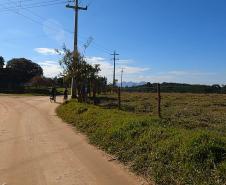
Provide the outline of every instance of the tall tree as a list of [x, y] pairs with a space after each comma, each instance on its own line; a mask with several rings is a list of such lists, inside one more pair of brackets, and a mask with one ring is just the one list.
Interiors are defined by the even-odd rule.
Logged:
[[62, 59], [60, 61], [60, 65], [63, 67], [64, 71], [64, 76], [74, 77], [75, 79], [76, 87], [78, 95], [78, 99], [80, 102], [85, 101], [88, 92], [87, 90], [88, 88], [90, 92], [92, 86], [93, 94], [94, 98], [96, 94], [96, 85], [98, 77], [98, 72], [99, 74], [100, 69], [99, 65], [92, 66], [86, 62], [85, 58], [78, 53], [76, 55], [76, 63], [74, 62], [73, 57], [74, 57], [73, 52], [63, 47], [64, 51], [64, 55]]
[[0, 58], [0, 69], [2, 69], [4, 67], [5, 61], [3, 57], [1, 55]]
[[35, 63], [30, 60], [23, 58], [14, 58], [7, 62], [6, 68], [12, 71], [18, 78], [17, 80], [21, 82], [22, 83], [27, 82], [33, 78], [33, 77], [38, 76], [42, 76], [43, 74], [43, 70], [40, 65], [39, 65]]

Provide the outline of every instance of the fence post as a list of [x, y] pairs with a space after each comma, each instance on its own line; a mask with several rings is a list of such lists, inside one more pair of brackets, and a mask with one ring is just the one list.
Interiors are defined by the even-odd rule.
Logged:
[[120, 111], [121, 107], [121, 90], [119, 86], [118, 88], [118, 108]]
[[157, 93], [158, 107], [158, 115], [160, 119], [161, 117], [161, 92], [160, 85], [161, 84], [157, 83]]

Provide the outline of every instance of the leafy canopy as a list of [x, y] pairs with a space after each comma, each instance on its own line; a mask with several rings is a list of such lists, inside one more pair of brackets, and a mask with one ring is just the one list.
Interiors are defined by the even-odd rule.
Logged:
[[1, 55], [0, 58], [0, 69], [2, 69], [4, 67], [5, 61], [3, 57]]

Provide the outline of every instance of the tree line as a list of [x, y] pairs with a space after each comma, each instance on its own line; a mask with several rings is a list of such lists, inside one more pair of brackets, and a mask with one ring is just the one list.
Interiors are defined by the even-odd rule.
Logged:
[[107, 78], [99, 76], [100, 69], [100, 65], [92, 65], [88, 64], [84, 57], [78, 53], [76, 55], [77, 59], [75, 60], [79, 62], [74, 62], [74, 54], [64, 47], [64, 53], [62, 58], [59, 63], [63, 69], [63, 73], [59, 77], [51, 78], [47, 78], [43, 76], [43, 70], [41, 66], [28, 59], [24, 58], [14, 58], [6, 62], [2, 56], [0, 56], [0, 90], [6, 90], [15, 91], [19, 89], [23, 89], [26, 87], [44, 88], [53, 86], [64, 87], [70, 87], [72, 77], [74, 77], [76, 86], [77, 94], [79, 101], [83, 102], [89, 97], [93, 97], [95, 100], [96, 94], [106, 91], [107, 87]]
[[[209, 85], [191, 84], [173, 83], [167, 83], [165, 82], [160, 84], [161, 86], [161, 92], [176, 93], [226, 93], [226, 86], [224, 85], [215, 84], [213, 85]], [[125, 86], [124, 91], [131, 92], [156, 92], [157, 83], [152, 83], [148, 82], [147, 84], [139, 86], [130, 87], [126, 87]]]
[[[0, 89], [7, 89], [12, 90], [19, 89], [23, 88], [27, 86], [31, 86], [36, 88], [56, 86], [63, 87], [69, 87], [71, 84], [71, 80], [74, 76], [76, 87], [76, 93], [78, 98], [80, 102], [86, 101], [87, 97], [92, 97], [95, 99], [96, 95], [102, 92], [106, 92], [112, 90], [111, 86], [107, 85], [107, 81], [106, 77], [102, 77], [99, 75], [100, 69], [100, 65], [92, 65], [88, 64], [84, 57], [80, 53], [76, 53], [76, 55], [65, 47], [63, 56], [59, 62], [59, 63], [63, 69], [63, 72], [60, 77], [51, 78], [47, 78], [43, 76], [43, 70], [41, 66], [28, 59], [24, 58], [14, 58], [6, 62], [4, 58], [0, 55]], [[226, 93], [226, 86], [217, 84], [211, 85], [207, 85], [174, 83], [167, 83], [165, 82], [161, 84], [161, 92], [189, 93]], [[129, 92], [156, 92], [157, 84], [148, 82], [144, 85], [137, 86], [131, 87], [124, 87], [123, 90]]]
[[29, 82], [32, 78], [37, 76], [42, 77], [43, 75], [43, 70], [39, 65], [35, 63], [30, 60], [23, 58], [14, 58], [10, 60], [6, 63], [3, 57], [0, 57], [0, 88], [16, 88], [24, 85]]

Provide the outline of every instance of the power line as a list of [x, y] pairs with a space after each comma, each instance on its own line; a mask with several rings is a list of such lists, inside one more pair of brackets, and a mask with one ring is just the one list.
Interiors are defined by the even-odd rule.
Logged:
[[63, 4], [66, 2], [64, 1], [65, 2], [61, 2], [49, 3], [41, 4], [37, 4], [33, 5], [35, 4], [31, 4], [21, 7], [23, 6], [18, 6], [14, 7], [16, 6], [12, 7], [13, 6], [9, 7], [8, 6], [8, 10], [2, 10], [1, 12], [9, 11], [16, 8], [16, 9], [21, 10], [19, 9], [30, 8], [34, 8], [45, 7], [57, 5]]
[[[100, 44], [98, 43], [94, 40], [91, 45], [97, 49], [101, 50], [107, 54], [110, 54], [111, 52], [112, 51], [104, 47]], [[42, 19], [44, 22], [45, 18], [35, 13], [28, 8], [23, 6], [22, 6], [19, 8], [27, 11], [28, 11], [32, 14], [41, 19]], [[71, 34], [74, 34], [74, 32], [64, 29], [64, 31], [65, 31]], [[92, 2], [95, 0], [91, 0], [89, 4], [89, 5], [93, 3]], [[12, 3], [15, 3], [11, 0], [8, 0]], [[79, 41], [85, 43], [85, 42], [79, 39]], [[86, 38], [88, 37], [82, 36], [83, 38], [88, 39]], [[33, 20], [37, 23], [39, 21]], [[27, 1], [29, 0], [25, 0], [23, 1]], [[35, 1], [33, 0], [32, 0], [30, 1]], [[79, 35], [81, 36], [80, 33]], [[10, 11], [12, 11], [11, 9]], [[40, 24], [42, 24], [41, 22]], [[8, 10], [8, 7], [7, 8]]]
[[[28, 2], [37, 1], [39, 0], [18, 0], [18, 2]], [[9, 3], [11, 2], [5, 1], [7, 2], [1, 4]]]
[[[14, 11], [15, 10], [10, 10], [10, 11], [23, 17], [33, 22], [42, 26], [43, 24], [43, 23], [37, 20], [33, 19], [30, 17], [25, 15], [20, 12]], [[24, 10], [28, 11], [34, 15], [40, 18], [41, 20], [42, 18], [44, 22], [45, 18], [31, 11], [30, 9], [24, 8]], [[46, 25], [47, 27], [53, 30], [58, 31], [58, 28], [47, 25]], [[74, 33], [72, 31], [66, 30], [64, 28], [64, 31], [69, 33], [72, 34]], [[7, 9], [8, 9], [8, 7], [4, 7]], [[10, 0], [11, 2], [13, 1], [11, 0]]]
[[[27, 19], [32, 22], [38, 24], [42, 26], [43, 24], [43, 23], [37, 20], [33, 19], [30, 17], [25, 15], [20, 12], [15, 12], [17, 11], [9, 10], [12, 12]], [[58, 31], [58, 28], [47, 25], [45, 26], [52, 30]], [[73, 33], [74, 35], [74, 32], [67, 30], [64, 29], [64, 31], [72, 35]], [[34, 14], [31, 10], [27, 9], [23, 9], [28, 11], [33, 14]], [[80, 40], [81, 39], [78, 39], [80, 42], [84, 44], [84, 41]], [[35, 15], [39, 17], [40, 18], [44, 18], [38, 15]]]
[[87, 6], [90, 7], [94, 2], [94, 0], [90, 0]]
[[63, 1], [61, 0], [55, 0], [43, 1], [39, 2], [41, 1], [37, 2], [30, 2], [35, 0], [27, 1], [19, 0], [17, 1], [10, 1], [9, 3], [9, 1], [2, 3], [0, 3], [0, 5], [6, 5], [6, 4], [11, 6], [11, 5], [15, 6], [15, 4], [19, 6], [22, 5], [27, 5], [25, 4], [30, 5], [37, 5], [42, 4], [51, 3], [59, 1]]
[[0, 10], [1, 14], [2, 13], [14, 10], [21, 10], [29, 8], [34, 8], [45, 7], [58, 5], [63, 4], [64, 4], [68, 1], [65, 1], [63, 2], [48, 3], [42, 4], [32, 4], [24, 6], [15, 6], [7, 7], [7, 9], [4, 9]]
[[[39, 21], [31, 18], [31, 17], [25, 15], [20, 12], [13, 11], [13, 13], [14, 13], [27, 19], [34, 23], [38, 24], [42, 26], [43, 25], [42, 22]], [[53, 30], [57, 31], [59, 30], [55, 27], [52, 27], [48, 25], [45, 26], [48, 27], [48, 28]], [[71, 34], [73, 33], [71, 32], [67, 32]]]
[[[24, 8], [22, 9], [28, 11], [30, 13], [39, 18], [43, 21], [47, 20], [46, 19], [45, 17], [41, 16], [38, 14], [25, 7], [21, 7]], [[73, 32], [69, 30], [65, 29], [63, 30], [68, 33], [73, 34]], [[44, 23], [34, 20], [36, 23], [39, 22], [40, 25], [44, 25], [42, 24]], [[51, 29], [57, 29], [59, 28], [53, 27], [51, 25]], [[12, 2], [14, 1], [10, 0], [8, 1]], [[20, 14], [22, 14], [21, 12]], [[48, 27], [50, 27], [49, 25]]]
[[4, 38], [0, 40], [4, 42], [7, 41], [13, 41], [24, 40], [26, 37], [26, 39], [41, 38], [45, 38], [49, 37], [45, 34], [40, 34], [40, 35], [26, 36], [18, 38], [19, 37], [15, 38], [11, 38], [13, 37], [8, 38]]
[[[23, 7], [24, 9], [25, 10], [29, 12], [37, 17], [39, 17], [41, 19], [46, 19], [37, 14], [31, 11], [30, 9]], [[13, 0], [7, 0], [10, 1], [11, 3], [15, 3], [14, 2]], [[23, 0], [26, 1], [28, 0]], [[29, 0], [32, 1], [34, 0]], [[21, 1], [20, 0], [20, 2], [21, 2]], [[15, 5], [15, 7], [16, 7], [16, 6]]]
[[[29, 11], [28, 12], [39, 18], [43, 21], [47, 20], [42, 16], [41, 16], [27, 8], [28, 7], [23, 7], [22, 6], [23, 10]], [[19, 15], [24, 17], [25, 18], [29, 19], [29, 20], [38, 24], [43, 25], [43, 23], [33, 19], [25, 15], [20, 12]], [[66, 32], [72, 34], [73, 34], [75, 33], [69, 30], [65, 29], [63, 30]], [[51, 29], [56, 29], [54, 30], [58, 29], [58, 28], [50, 26], [47, 26]], [[8, 10], [11, 12], [13, 12], [17, 14], [19, 13], [12, 10]], [[8, 0], [11, 1], [13, 4], [13, 1], [12, 0]], [[7, 7], [6, 7], [7, 9], [9, 8]], [[80, 41], [82, 42], [81, 39]]]
[[[14, 9], [10, 9], [4, 5], [4, 7], [8, 10], [6, 11], [12, 12], [29, 20], [33, 22], [42, 26], [43, 24], [43, 23], [30, 17], [31, 16], [29, 16], [22, 14], [24, 13], [18, 12]], [[93, 47], [104, 52], [104, 53], [108, 54], [112, 53], [110, 52], [112, 51], [106, 48], [100, 44], [98, 43], [94, 40], [91, 45]], [[29, 8], [22, 6], [21, 5], [20, 9], [25, 10], [37, 17], [44, 21], [45, 19], [44, 17], [39, 15], [36, 13], [32, 11]], [[56, 30], [58, 31], [58, 28], [52, 26], [46, 25], [49, 29]], [[64, 30], [64, 31], [70, 34], [74, 34], [75, 33], [69, 30], [65, 29]], [[84, 44], [86, 42], [82, 41], [84, 40], [78, 39], [80, 42]], [[8, 0], [12, 3], [14, 2], [12, 0]], [[86, 39], [88, 37], [83, 36], [82, 37]], [[26, 1], [28, 0], [23, 0]], [[35, 0], [30, 0], [33, 1]], [[80, 33], [79, 35], [81, 36]]]

